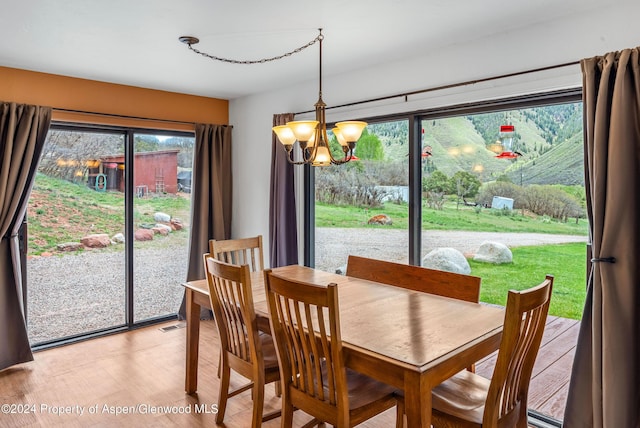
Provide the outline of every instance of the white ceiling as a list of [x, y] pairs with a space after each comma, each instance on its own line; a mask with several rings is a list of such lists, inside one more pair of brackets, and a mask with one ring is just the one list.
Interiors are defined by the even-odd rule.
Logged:
[[200, 42], [195, 48], [216, 56], [242, 60], [251, 60], [275, 56], [292, 50], [314, 39], [318, 28], [323, 27], [323, 75], [328, 76], [401, 59], [492, 35], [544, 24], [594, 9], [603, 9], [613, 0], [349, 0], [90, 0], [0, 0], [0, 66], [24, 69], [156, 89], [227, 99], [231, 99], [310, 79], [318, 79], [318, 44], [286, 59], [257, 65], [236, 65], [214, 61], [191, 52], [177, 38], [187, 35], [198, 37]]

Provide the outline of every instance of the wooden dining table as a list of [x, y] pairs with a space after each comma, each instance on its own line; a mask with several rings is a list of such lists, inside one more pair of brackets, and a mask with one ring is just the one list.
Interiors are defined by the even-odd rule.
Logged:
[[[346, 366], [404, 391], [408, 427], [431, 427], [431, 392], [432, 388], [461, 370], [498, 349], [504, 320], [504, 308], [468, 302], [360, 279], [325, 272], [302, 266], [294, 265], [272, 269], [275, 274], [289, 279], [320, 285], [337, 283], [340, 312], [340, 322]], [[187, 335], [185, 388], [187, 393], [194, 393], [197, 388], [197, 380], [200, 310], [201, 306], [210, 307], [208, 287], [205, 279], [185, 283]], [[269, 331], [268, 310], [264, 285], [264, 272], [252, 273], [253, 298], [260, 329]]]

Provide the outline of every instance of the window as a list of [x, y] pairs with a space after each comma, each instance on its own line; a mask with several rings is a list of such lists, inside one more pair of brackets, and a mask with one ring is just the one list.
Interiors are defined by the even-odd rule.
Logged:
[[[481, 302], [504, 305], [508, 288], [525, 288], [539, 284], [548, 272], [556, 276], [550, 316], [571, 320], [580, 320], [585, 297], [587, 222], [585, 209], [581, 94], [579, 89], [449, 108], [379, 120], [371, 118], [367, 136], [357, 144], [355, 154], [361, 161], [328, 168], [311, 168], [311, 179], [306, 190], [315, 195], [315, 202], [307, 212], [307, 218], [314, 228], [305, 230], [313, 250], [305, 260], [316, 268], [331, 271], [344, 267], [349, 254], [419, 265], [433, 262], [429, 253], [440, 248], [451, 247], [457, 250], [470, 266], [471, 274], [482, 277]], [[503, 243], [513, 252], [513, 263], [497, 265], [474, 261], [473, 256], [485, 240]], [[533, 410], [561, 420], [564, 406], [552, 401], [530, 401]], [[569, 376], [544, 380], [543, 372], [539, 381], [556, 396], [565, 397]], [[496, 146], [502, 124], [514, 126], [514, 147]], [[373, 135], [381, 143], [383, 154], [371, 155], [369, 139]], [[377, 215], [386, 216], [380, 223], [368, 221]]]
[[30, 342], [37, 347], [90, 334], [131, 327], [137, 323], [175, 317], [183, 295], [181, 284], [186, 278], [190, 208], [191, 169], [194, 138], [192, 134], [162, 131], [140, 131], [129, 129], [70, 126], [56, 123], [50, 129], [43, 151], [27, 211], [27, 323]]

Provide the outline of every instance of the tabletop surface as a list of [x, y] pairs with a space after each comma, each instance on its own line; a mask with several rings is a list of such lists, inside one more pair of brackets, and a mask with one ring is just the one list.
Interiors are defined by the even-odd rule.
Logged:
[[[496, 307], [462, 301], [317, 270], [301, 266], [294, 265], [272, 269], [274, 274], [289, 279], [321, 285], [336, 283], [338, 287], [341, 332], [344, 346], [356, 346], [411, 366], [420, 371], [424, 371], [461, 347], [500, 332], [504, 321], [504, 309]], [[264, 277], [262, 271], [251, 275], [255, 310], [258, 315], [269, 316], [264, 287]], [[197, 292], [208, 294], [206, 281], [202, 280], [183, 284]]]

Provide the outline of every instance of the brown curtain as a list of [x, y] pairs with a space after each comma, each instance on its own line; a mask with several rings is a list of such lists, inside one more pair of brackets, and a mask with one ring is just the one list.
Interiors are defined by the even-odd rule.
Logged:
[[18, 232], [25, 214], [39, 159], [51, 121], [51, 108], [11, 103], [0, 103], [0, 329], [0, 371], [13, 365], [33, 360], [25, 321], [22, 288], [22, 269], [27, 268], [20, 263]]
[[577, 345], [565, 415], [565, 427], [632, 428], [640, 426], [640, 237], [639, 229], [640, 215], [640, 49], [635, 48], [582, 60], [585, 145], [585, 181], [593, 256], [587, 291], [587, 298]]
[[[205, 278], [202, 258], [202, 254], [208, 252], [208, 239], [229, 239], [231, 235], [232, 187], [232, 127], [224, 125], [195, 124], [195, 143], [192, 179], [192, 209], [190, 229], [189, 262], [187, 274], [187, 281]], [[179, 311], [179, 317], [184, 318], [185, 312], [185, 303], [184, 298]], [[201, 317], [210, 317], [210, 311], [206, 311]]]
[[[287, 161], [287, 154], [277, 139], [276, 135], [272, 133], [271, 181], [270, 192], [269, 226], [270, 252], [270, 268], [298, 264], [297, 230], [295, 196], [294, 177], [293, 165]], [[283, 125], [294, 119], [294, 113], [274, 114], [272, 126]]]

